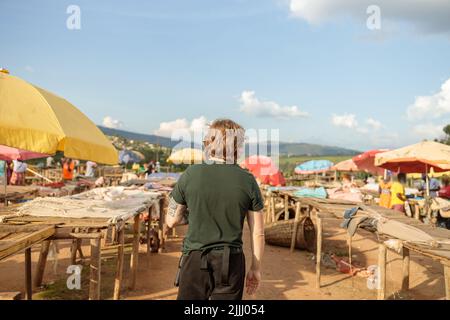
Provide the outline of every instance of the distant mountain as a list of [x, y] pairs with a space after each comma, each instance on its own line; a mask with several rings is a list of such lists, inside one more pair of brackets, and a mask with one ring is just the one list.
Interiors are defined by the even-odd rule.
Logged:
[[349, 149], [333, 146], [328, 146], [320, 145], [305, 143], [286, 143], [280, 142], [279, 146], [279, 150], [280, 154], [285, 155], [294, 156], [322, 156], [329, 155], [327, 156], [336, 155], [355, 155], [361, 153], [360, 151]]
[[[305, 143], [293, 143], [279, 142], [279, 151], [281, 155], [296, 156], [322, 156], [345, 155], [354, 155], [360, 153], [359, 151], [343, 148], [332, 146], [327, 146]], [[172, 141], [170, 138], [149, 134], [136, 133], [118, 129], [114, 129], [101, 126], [98, 126], [101, 131], [106, 135], [123, 137], [129, 140], [132, 140], [148, 142], [152, 144], [158, 144], [164, 147], [172, 148], [180, 142], [178, 141]], [[249, 155], [249, 147], [247, 144], [246, 149]], [[182, 147], [189, 147], [188, 143], [184, 146], [182, 143]]]
[[136, 133], [118, 129], [109, 128], [102, 126], [98, 125], [98, 128], [106, 135], [113, 136], [117, 136], [125, 138], [129, 140], [134, 140], [147, 142], [153, 144], [157, 144], [169, 148], [173, 148], [179, 141], [173, 141], [169, 138], [150, 134]]
[[[279, 142], [279, 154], [287, 156], [335, 156], [340, 155], [345, 156], [350, 155], [348, 156], [355, 155], [361, 152], [358, 151], [334, 146], [326, 146], [314, 144], [304, 143], [293, 143]], [[254, 154], [256, 149], [254, 145], [247, 145], [246, 150], [247, 154]], [[268, 143], [268, 148], [267, 153], [271, 155], [270, 144]]]

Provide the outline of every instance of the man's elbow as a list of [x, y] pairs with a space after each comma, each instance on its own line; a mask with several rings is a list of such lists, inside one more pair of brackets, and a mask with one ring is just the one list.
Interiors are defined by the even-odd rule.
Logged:
[[176, 221], [174, 219], [170, 218], [166, 218], [166, 225], [170, 228], [171, 228], [175, 227], [176, 223]]

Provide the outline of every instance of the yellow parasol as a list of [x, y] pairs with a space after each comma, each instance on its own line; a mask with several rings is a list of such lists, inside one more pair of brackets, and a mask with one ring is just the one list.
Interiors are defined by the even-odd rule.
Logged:
[[66, 157], [83, 160], [89, 160], [112, 165], [118, 162], [118, 152], [104, 134], [98, 129], [96, 125], [74, 106], [64, 99], [19, 78], [0, 72], [0, 145], [4, 145], [17, 148], [45, 154], [54, 154], [58, 151], [62, 151]]
[[178, 150], [174, 150], [170, 156], [167, 161], [176, 164], [184, 164], [201, 163], [203, 160], [203, 154], [202, 150], [190, 148], [185, 148]]

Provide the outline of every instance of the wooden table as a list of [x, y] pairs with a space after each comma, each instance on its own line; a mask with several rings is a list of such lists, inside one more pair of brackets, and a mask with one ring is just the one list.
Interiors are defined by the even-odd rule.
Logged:
[[[342, 220], [345, 211], [354, 207], [359, 206], [363, 211], [380, 214], [384, 217], [415, 227], [436, 238], [450, 239], [450, 230], [435, 227], [421, 222], [396, 211], [377, 206], [369, 206], [359, 203], [344, 200], [324, 199], [301, 197], [295, 196], [293, 191], [280, 191], [274, 190], [266, 194], [268, 206], [266, 208], [265, 221], [269, 223], [279, 220], [283, 214], [285, 219], [290, 219], [289, 210], [295, 208], [295, 215], [294, 219], [298, 220], [300, 215], [315, 216], [317, 238], [316, 267], [316, 287], [320, 289], [321, 265], [322, 247], [323, 241], [322, 234], [323, 222], [327, 219]], [[409, 273], [410, 251], [415, 252], [438, 261], [442, 264], [444, 272], [445, 289], [446, 299], [450, 301], [450, 250], [441, 250], [415, 245], [409, 242], [403, 241], [403, 271], [402, 290], [409, 290]], [[380, 281], [377, 295], [378, 299], [385, 299], [386, 277], [386, 264], [387, 248], [382, 240], [379, 244], [379, 249], [378, 264], [380, 272]], [[350, 235], [348, 239], [349, 249], [349, 255], [351, 256], [351, 239]], [[377, 235], [381, 239], [392, 239], [392, 236], [386, 237], [382, 235]], [[291, 252], [295, 249], [291, 244]], [[292, 238], [295, 239], [295, 230]]]
[[32, 284], [31, 261], [31, 247], [54, 235], [55, 231], [55, 227], [46, 225], [23, 226], [23, 225], [0, 225], [0, 261], [25, 249], [25, 291], [27, 300], [31, 300], [32, 294]]

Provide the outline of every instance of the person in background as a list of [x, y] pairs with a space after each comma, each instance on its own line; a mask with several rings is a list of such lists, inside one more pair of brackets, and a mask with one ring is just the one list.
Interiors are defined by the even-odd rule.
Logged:
[[[178, 300], [241, 300], [245, 283], [248, 295], [255, 293], [261, 280], [261, 262], [264, 249], [264, 204], [260, 189], [253, 175], [239, 166], [237, 160], [242, 152], [245, 133], [243, 128], [231, 120], [215, 120], [210, 126], [204, 141], [206, 163], [192, 165], [181, 175], [170, 196], [166, 221], [168, 228], [184, 223], [187, 211], [188, 230], [184, 241], [176, 283], [179, 279]], [[245, 259], [242, 247], [242, 236], [245, 217], [250, 230], [252, 263], [246, 277]]]
[[390, 175], [386, 175], [386, 178], [382, 179], [379, 184], [379, 195], [380, 199], [379, 202], [379, 206], [387, 208], [391, 208], [391, 188], [392, 184]]
[[352, 177], [348, 174], [343, 174], [342, 179], [342, 190], [346, 192], [349, 192], [351, 189], [356, 187], [356, 185], [353, 181], [352, 183]]
[[50, 156], [46, 158], [46, 168], [51, 168], [53, 166], [54, 162], [54, 158]]
[[27, 164], [21, 161], [17, 160], [13, 160], [13, 173], [10, 181], [12, 185], [25, 185], [25, 173], [27, 169]]
[[155, 167], [155, 172], [160, 172], [161, 168], [160, 166], [160, 162], [158, 161], [157, 160]]
[[95, 168], [97, 167], [97, 163], [92, 161], [87, 161], [86, 164], [86, 169], [85, 176], [90, 177], [94, 177], [95, 175]]
[[13, 162], [11, 160], [7, 160], [6, 163], [7, 182], [7, 184], [10, 184], [10, 181], [12, 177], [13, 171]]
[[446, 175], [443, 175], [442, 178], [442, 184], [441, 188], [438, 193], [438, 196], [442, 198], [449, 199], [450, 201], [450, 176]]
[[406, 176], [404, 173], [399, 173], [397, 176], [396, 181], [393, 182], [390, 189], [391, 196], [391, 200], [390, 203], [391, 209], [396, 210], [401, 212], [405, 212], [405, 206], [406, 196], [405, 192]]
[[155, 163], [152, 159], [148, 165], [149, 174], [154, 173], [155, 171]]
[[65, 158], [63, 161], [63, 180], [69, 181], [73, 180], [75, 165], [74, 161], [73, 160], [69, 158]]
[[[433, 198], [437, 197], [440, 189], [440, 185], [438, 180], [435, 178], [431, 176], [429, 176], [429, 183], [430, 197]], [[419, 191], [421, 191], [425, 196], [426, 194], [427, 187], [426, 180], [427, 176], [426, 174], [422, 174], [422, 183], [420, 187], [419, 186]]]

